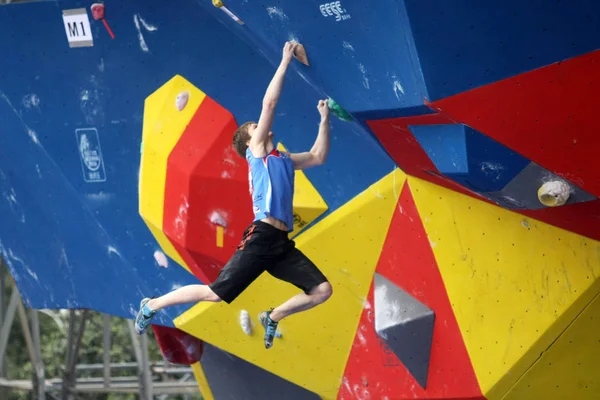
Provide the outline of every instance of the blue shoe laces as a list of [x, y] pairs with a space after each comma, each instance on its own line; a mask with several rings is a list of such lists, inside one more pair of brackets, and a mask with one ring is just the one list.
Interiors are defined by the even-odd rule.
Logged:
[[153, 317], [155, 315], [156, 311], [152, 310], [148, 307], [148, 303], [145, 303], [142, 309], [142, 315], [146, 318], [148, 319]]
[[266, 331], [269, 336], [275, 336], [278, 323], [271, 320], [271, 319], [269, 315], [267, 315], [267, 326]]

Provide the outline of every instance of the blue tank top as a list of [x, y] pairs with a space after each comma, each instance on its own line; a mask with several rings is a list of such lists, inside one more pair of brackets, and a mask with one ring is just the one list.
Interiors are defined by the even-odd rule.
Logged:
[[254, 221], [258, 220], [271, 216], [284, 222], [288, 228], [288, 232], [293, 231], [293, 210], [294, 176], [295, 172], [292, 161], [288, 154], [279, 151], [275, 148], [268, 154], [265, 157], [255, 158], [249, 148], [246, 151], [246, 158], [248, 162], [249, 170], [249, 187], [253, 203]]

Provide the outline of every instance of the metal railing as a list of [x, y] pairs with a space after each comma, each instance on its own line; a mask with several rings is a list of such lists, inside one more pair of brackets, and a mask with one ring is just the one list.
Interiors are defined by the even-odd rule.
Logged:
[[[138, 393], [141, 400], [166, 399], [168, 395], [200, 393], [191, 367], [175, 366], [163, 360], [157, 361], [149, 361], [147, 335], [138, 336], [135, 331], [133, 321], [127, 319], [127, 324], [130, 334], [136, 362], [110, 363], [111, 320], [109, 315], [104, 314], [103, 323], [103, 363], [93, 364], [77, 364], [77, 357], [88, 320], [89, 310], [83, 310], [77, 319], [76, 310], [69, 310], [69, 322], [67, 332], [67, 346], [64, 375], [61, 377], [46, 379], [43, 360], [41, 354], [40, 331], [37, 310], [29, 310], [29, 319], [17, 287], [13, 283], [11, 297], [7, 306], [0, 301], [0, 388], [34, 391], [34, 398], [43, 399], [48, 397], [67, 400], [73, 399], [73, 393]], [[12, 325], [16, 314], [19, 317], [34, 375], [33, 380], [8, 380], [5, 367], [5, 354]], [[3, 260], [0, 256], [0, 300], [4, 297], [6, 267]], [[131, 370], [131, 376], [112, 376], [112, 372], [121, 372]], [[78, 376], [84, 373], [88, 376], [82, 377]], [[99, 376], [90, 376], [97, 372]]]

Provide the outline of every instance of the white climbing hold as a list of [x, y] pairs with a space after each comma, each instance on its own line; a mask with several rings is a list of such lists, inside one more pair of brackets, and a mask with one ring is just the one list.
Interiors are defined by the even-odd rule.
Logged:
[[166, 256], [163, 252], [157, 250], [154, 254], [154, 257], [158, 265], [164, 268], [168, 268], [168, 260]]
[[189, 93], [188, 91], [184, 91], [180, 93], [179, 93], [176, 98], [176, 108], [180, 111], [182, 111], [186, 106], [188, 102], [189, 98]]
[[549, 207], [553, 207], [560, 206], [564, 205], [567, 201], [570, 195], [570, 186], [566, 182], [558, 180], [559, 181], [552, 181], [544, 183], [538, 190], [538, 199], [544, 206]]
[[213, 211], [210, 216], [210, 222], [213, 224], [221, 226], [226, 228], [228, 224], [224, 216], [220, 213], [216, 211]]
[[240, 313], [240, 325], [242, 329], [247, 335], [251, 335], [252, 333], [252, 326], [249, 314], [247, 310], [242, 310]]

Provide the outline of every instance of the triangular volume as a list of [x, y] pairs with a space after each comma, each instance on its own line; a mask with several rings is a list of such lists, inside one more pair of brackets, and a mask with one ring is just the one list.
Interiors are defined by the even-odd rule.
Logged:
[[486, 194], [503, 207], [510, 209], [517, 209], [522, 208], [531, 210], [542, 209], [546, 207], [539, 198], [539, 194], [538, 190], [547, 182], [559, 182], [564, 183], [567, 192], [565, 202], [566, 205], [597, 200], [597, 198], [589, 193], [583, 190], [573, 183], [567, 183], [565, 179], [560, 177], [552, 172], [533, 162], [531, 162], [500, 191]]
[[[337, 400], [353, 400], [359, 398], [384, 399], [457, 399], [484, 400], [474, 372], [429, 241], [408, 184], [405, 184], [400, 195], [381, 255], [378, 261], [376, 272], [410, 295], [435, 313], [435, 319], [426, 388], [422, 388], [414, 375], [419, 375], [406, 359], [400, 360], [385, 341], [376, 333], [375, 318], [375, 282], [371, 285], [347, 363]], [[419, 331], [426, 330], [419, 326]]]
[[152, 329], [160, 349], [163, 355], [170, 363], [188, 365], [194, 364], [200, 360], [203, 350], [203, 341], [187, 333], [176, 328], [158, 325], [152, 325]]
[[321, 397], [314, 393], [244, 360], [232, 354], [205, 343], [205, 350], [201, 362], [209, 387], [215, 399], [237, 399], [252, 400], [275, 399], [304, 400], [317, 400]]
[[426, 387], [429, 368], [429, 363], [435, 316], [431, 310], [387, 279], [376, 272], [374, 279], [375, 307], [375, 328], [377, 333], [405, 366], [422, 387]]

